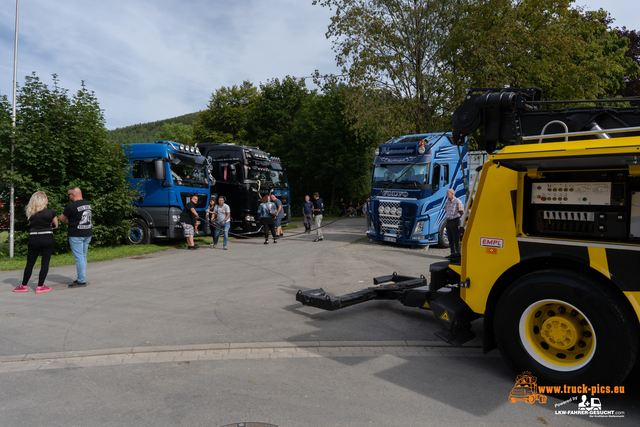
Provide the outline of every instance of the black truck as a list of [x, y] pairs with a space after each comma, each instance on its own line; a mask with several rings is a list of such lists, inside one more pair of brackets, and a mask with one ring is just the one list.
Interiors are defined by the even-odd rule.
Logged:
[[[258, 209], [261, 198], [274, 192], [275, 188], [272, 178], [272, 162], [269, 154], [257, 148], [227, 144], [207, 143], [199, 143], [197, 148], [210, 164], [212, 177], [217, 181], [211, 187], [211, 196], [224, 196], [231, 210], [231, 232], [238, 234], [251, 234], [258, 233], [261, 229], [260, 219], [258, 213]], [[285, 195], [279, 191], [275, 191], [276, 196], [283, 201], [283, 205], [289, 200], [282, 200]]]

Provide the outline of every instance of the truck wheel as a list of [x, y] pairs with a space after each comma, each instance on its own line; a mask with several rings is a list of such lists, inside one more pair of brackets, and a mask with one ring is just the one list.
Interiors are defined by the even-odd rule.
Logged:
[[126, 240], [127, 244], [134, 245], [145, 245], [150, 243], [150, 234], [149, 229], [145, 221], [139, 218], [137, 218], [132, 221], [132, 225], [129, 230]]
[[439, 229], [438, 234], [438, 243], [437, 247], [442, 248], [449, 248], [450, 246], [446, 230], [446, 221], [443, 221]]
[[507, 288], [499, 300], [495, 311], [494, 328], [498, 348], [511, 367], [518, 373], [530, 371], [541, 379], [542, 384], [569, 384], [574, 383], [618, 385], [629, 373], [635, 362], [638, 350], [638, 322], [636, 317], [621, 297], [608, 290], [605, 285], [587, 276], [563, 270], [550, 269], [529, 274], [519, 279]]

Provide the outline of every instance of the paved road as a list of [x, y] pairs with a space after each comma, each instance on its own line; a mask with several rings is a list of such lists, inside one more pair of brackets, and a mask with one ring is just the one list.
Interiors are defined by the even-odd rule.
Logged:
[[74, 267], [53, 268], [48, 275], [55, 291], [44, 294], [22, 294], [9, 292], [20, 282], [21, 272], [0, 272], [0, 364], [0, 426], [165, 426], [219, 426], [250, 422], [284, 426], [558, 425], [636, 425], [640, 422], [638, 374], [626, 382], [624, 395], [599, 395], [603, 409], [625, 411], [624, 418], [590, 418], [586, 416], [556, 414], [555, 410], [578, 409], [575, 401], [559, 405], [577, 394], [551, 396], [546, 404], [508, 403], [507, 398], [516, 378], [496, 351], [482, 355], [479, 336], [462, 348], [453, 348], [434, 338], [439, 326], [430, 312], [401, 306], [398, 302], [375, 301], [331, 313], [303, 306], [295, 301], [296, 290], [323, 287], [337, 295], [370, 286], [373, 277], [388, 274], [427, 275], [429, 263], [442, 260], [447, 251], [410, 249], [370, 243], [364, 238], [364, 220], [348, 218], [325, 229], [325, 242], [311, 243], [313, 237], [291, 230], [278, 244], [263, 245], [260, 238], [231, 241], [228, 250], [202, 248], [196, 251], [174, 250], [146, 256], [88, 265], [88, 288], [68, 290], [64, 284], [74, 279]]

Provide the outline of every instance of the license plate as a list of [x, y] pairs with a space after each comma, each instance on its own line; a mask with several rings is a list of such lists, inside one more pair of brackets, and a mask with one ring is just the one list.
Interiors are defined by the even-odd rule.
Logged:
[[384, 241], [391, 242], [396, 242], [396, 238], [390, 237], [384, 237]]

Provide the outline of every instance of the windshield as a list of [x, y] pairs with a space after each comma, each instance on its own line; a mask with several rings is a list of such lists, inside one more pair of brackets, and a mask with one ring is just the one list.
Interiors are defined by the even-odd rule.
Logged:
[[380, 183], [389, 184], [397, 180], [397, 184], [422, 185], [428, 183], [429, 177], [429, 169], [430, 163], [418, 164], [413, 165], [401, 164], [381, 164], [375, 165], [372, 181], [373, 184]]
[[176, 185], [180, 186], [195, 187], [200, 187], [204, 188], [208, 187], [207, 174], [205, 165], [190, 164], [185, 162], [182, 162], [178, 164], [171, 164], [170, 166], [173, 179]]
[[286, 173], [282, 170], [271, 170], [270, 173], [270, 179], [273, 183], [275, 187], [287, 187], [287, 180]]

